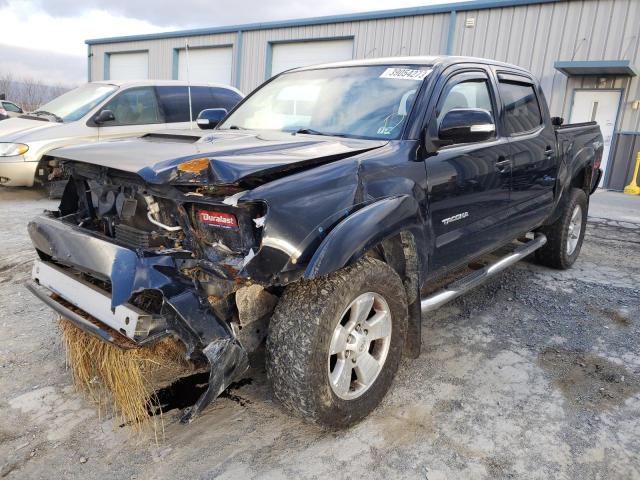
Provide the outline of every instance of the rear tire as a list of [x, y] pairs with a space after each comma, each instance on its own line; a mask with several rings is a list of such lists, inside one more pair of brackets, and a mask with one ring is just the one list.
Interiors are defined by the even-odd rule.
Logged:
[[376, 408], [390, 387], [399, 365], [405, 340], [408, 320], [405, 292], [401, 279], [392, 268], [382, 261], [366, 257], [355, 264], [320, 279], [298, 282], [287, 287], [270, 322], [267, 344], [267, 373], [276, 396], [286, 408], [301, 415], [305, 420], [334, 428], [344, 428], [356, 423]]
[[539, 230], [547, 236], [547, 243], [541, 248], [536, 251], [536, 260], [541, 264], [558, 269], [569, 269], [579, 256], [585, 233], [587, 220], [588, 204], [587, 197], [584, 191], [580, 189], [572, 189], [569, 193], [570, 197], [559, 218], [551, 225], [544, 227]]

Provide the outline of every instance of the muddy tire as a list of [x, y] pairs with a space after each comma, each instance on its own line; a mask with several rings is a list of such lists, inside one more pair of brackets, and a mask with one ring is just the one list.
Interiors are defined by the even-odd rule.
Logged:
[[301, 415], [305, 420], [333, 428], [348, 427], [368, 415], [381, 401], [391, 385], [401, 359], [407, 328], [407, 305], [402, 281], [392, 268], [380, 260], [365, 258], [355, 264], [317, 280], [297, 282], [287, 287], [277, 306], [270, 323], [267, 341], [267, 373], [276, 396], [286, 408]]
[[569, 192], [570, 197], [559, 218], [552, 224], [540, 230], [547, 236], [547, 243], [541, 248], [536, 251], [536, 260], [541, 264], [558, 269], [569, 269], [576, 260], [580, 252], [586, 229], [588, 206], [587, 196], [583, 190], [573, 189]]

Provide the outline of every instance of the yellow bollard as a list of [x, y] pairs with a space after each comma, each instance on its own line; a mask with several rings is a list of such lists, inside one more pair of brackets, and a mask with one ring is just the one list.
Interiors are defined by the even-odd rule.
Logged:
[[632, 195], [640, 195], [640, 186], [638, 186], [638, 174], [640, 166], [640, 152], [637, 153], [636, 163], [634, 173], [631, 180], [630, 184], [624, 188], [624, 193]]

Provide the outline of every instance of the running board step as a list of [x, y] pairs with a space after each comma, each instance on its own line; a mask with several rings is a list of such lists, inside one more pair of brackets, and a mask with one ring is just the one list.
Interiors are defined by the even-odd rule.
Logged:
[[493, 276], [519, 261], [541, 247], [546, 244], [547, 240], [545, 234], [536, 234], [534, 238], [516, 248], [513, 252], [494, 263], [486, 266], [448, 285], [441, 290], [421, 300], [421, 311], [424, 313], [434, 310], [474, 288]]

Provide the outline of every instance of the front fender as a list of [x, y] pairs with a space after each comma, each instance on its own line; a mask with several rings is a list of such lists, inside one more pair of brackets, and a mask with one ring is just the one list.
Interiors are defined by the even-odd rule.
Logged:
[[359, 259], [366, 251], [388, 238], [397, 234], [403, 230], [412, 229], [419, 224], [419, 205], [415, 198], [408, 195], [400, 195], [379, 200], [358, 210], [340, 222], [321, 243], [311, 259], [304, 273], [304, 278], [311, 279], [325, 275], [351, 264]]

